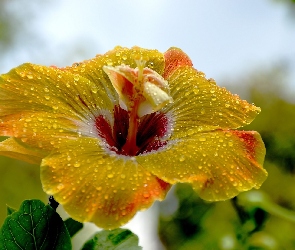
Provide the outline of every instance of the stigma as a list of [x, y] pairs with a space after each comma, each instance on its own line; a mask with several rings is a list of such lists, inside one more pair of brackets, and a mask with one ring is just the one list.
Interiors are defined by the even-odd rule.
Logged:
[[[104, 66], [103, 69], [108, 76], [112, 84], [118, 95], [120, 108], [127, 111], [128, 119], [128, 129], [127, 134], [121, 149], [121, 154], [132, 156], [136, 155], [143, 149], [139, 145], [140, 140], [138, 136], [142, 119], [142, 117], [157, 112], [169, 103], [172, 103], [172, 98], [170, 95], [168, 82], [160, 75], [155, 71], [145, 66], [146, 62], [145, 60], [139, 59], [140, 60], [135, 60], [137, 67], [133, 68], [127, 65], [121, 65], [113, 67], [111, 66]], [[149, 145], [152, 138], [146, 138]], [[157, 130], [156, 128], [152, 128], [152, 124], [150, 128], [152, 130]], [[154, 137], [152, 141], [156, 139]]]
[[104, 66], [103, 69], [108, 76], [119, 97], [119, 103], [122, 108], [129, 112], [136, 110], [136, 114], [139, 118], [147, 114], [153, 113], [159, 110], [169, 103], [172, 103], [172, 98], [170, 95], [168, 82], [160, 75], [155, 71], [145, 66], [146, 61], [142, 60], [135, 60], [137, 67], [133, 68], [127, 65], [122, 65], [113, 67], [111, 66]]

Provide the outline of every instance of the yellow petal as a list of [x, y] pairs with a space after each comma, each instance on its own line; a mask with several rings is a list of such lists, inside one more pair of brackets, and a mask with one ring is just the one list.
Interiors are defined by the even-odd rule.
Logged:
[[110, 114], [113, 110], [114, 103], [109, 98], [103, 87], [98, 84], [94, 83], [83, 77], [59, 69], [29, 64], [24, 64], [12, 70], [7, 74], [1, 76], [0, 81], [0, 115], [1, 119], [0, 128], [0, 135], [13, 136], [21, 139], [22, 141], [35, 147], [42, 148], [47, 151], [52, 149], [54, 144], [58, 144], [60, 139], [76, 137], [83, 135], [92, 137], [97, 135], [93, 133], [95, 116], [103, 114]]
[[97, 82], [93, 82], [79, 75], [55, 68], [29, 64], [23, 64], [12, 70], [8, 73], [0, 77], [0, 103], [2, 108], [0, 112], [1, 116], [9, 114], [14, 114], [18, 112], [28, 111], [35, 112], [42, 111], [50, 113], [62, 113], [68, 117], [74, 119], [81, 120], [89, 117], [89, 113], [93, 113], [97, 109], [108, 109], [112, 110], [112, 103], [109, 99], [104, 87]]
[[207, 131], [221, 128], [228, 129], [238, 128], [250, 123], [260, 111], [260, 109], [232, 94], [224, 88], [218, 87], [213, 80], [207, 80], [202, 72], [199, 72], [191, 67], [187, 66], [183, 67], [179, 67], [166, 79], [169, 83], [170, 89], [170, 94], [173, 99], [173, 105], [169, 105], [164, 108], [165, 112], [169, 112], [175, 121], [173, 138], [179, 138], [188, 135], [189, 133]]
[[[16, 113], [16, 114], [3, 117], [0, 127], [1, 135], [9, 136], [13, 136], [23, 143], [29, 145], [37, 150], [42, 150], [45, 152], [49, 152], [53, 149], [55, 145], [58, 145], [61, 141], [70, 139], [71, 138], [76, 138], [79, 136], [78, 131], [78, 122], [74, 122], [68, 119], [62, 114], [52, 114], [45, 112], [24, 112], [22, 113]], [[87, 132], [87, 128], [81, 125], [79, 129], [83, 131]]]
[[42, 151], [34, 149], [24, 145], [21, 141], [14, 138], [9, 138], [0, 143], [0, 153], [1, 155], [25, 161], [34, 164], [40, 164], [42, 159], [45, 155]]
[[189, 58], [187, 54], [186, 54], [180, 49], [175, 47], [171, 47], [164, 53], [165, 63], [165, 67], [163, 75], [163, 76], [166, 80], [177, 68], [184, 66], [193, 66], [191, 59]]
[[134, 215], [137, 211], [150, 207], [155, 200], [160, 200], [164, 198], [170, 186], [145, 170], [143, 167], [136, 163], [134, 158], [112, 155], [100, 147], [96, 139], [81, 139], [74, 141], [70, 141], [60, 146], [60, 152], [52, 155], [43, 160], [41, 168], [41, 178], [44, 191], [48, 194], [53, 195], [58, 202], [62, 204], [71, 217], [81, 222], [88, 221], [92, 221], [98, 226], [107, 229], [116, 228], [128, 222]]
[[172, 184], [180, 182], [184, 182], [191, 183], [196, 191], [200, 193], [201, 198], [211, 201], [222, 200], [234, 197], [239, 193], [254, 188], [259, 188], [267, 176], [267, 172], [262, 168], [265, 152], [265, 148], [260, 136], [257, 132], [245, 131], [217, 130], [211, 132], [199, 133], [183, 139], [171, 142], [164, 148], [160, 151], [137, 156], [137, 161], [152, 173], [167, 182]]
[[141, 59], [145, 60], [146, 62], [145, 66], [155, 71], [159, 74], [162, 75], [164, 71], [164, 55], [157, 50], [150, 50], [137, 47], [134, 47], [130, 49], [117, 46], [112, 50], [102, 55], [98, 55], [94, 58], [80, 63], [75, 64], [71, 67], [67, 67], [66, 70], [84, 77], [103, 86], [111, 99], [117, 99], [117, 93], [114, 88], [107, 74], [103, 70], [103, 66], [111, 66], [113, 67], [121, 65], [127, 65], [133, 68], [137, 68], [136, 60]]
[[[148, 100], [152, 108], [152, 111], [155, 112], [159, 110], [165, 106], [167, 104], [172, 102], [172, 99], [170, 95], [159, 87], [153, 83], [149, 82], [145, 82], [144, 85], [144, 89], [143, 93], [144, 97]], [[146, 113], [141, 112], [141, 114], [149, 114], [145, 112]]]

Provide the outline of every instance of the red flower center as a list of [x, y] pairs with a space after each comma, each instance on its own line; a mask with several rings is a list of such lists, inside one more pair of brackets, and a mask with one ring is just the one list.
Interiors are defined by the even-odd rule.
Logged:
[[127, 142], [128, 132], [130, 125], [130, 119], [128, 111], [124, 110], [118, 105], [114, 107], [114, 124], [112, 125], [108, 119], [103, 115], [99, 115], [95, 120], [95, 126], [97, 130], [98, 135], [103, 139], [109, 149], [121, 155], [131, 156], [135, 156], [144, 153], [151, 152], [152, 150], [156, 150], [162, 147], [167, 144], [166, 138], [168, 137], [169, 127], [170, 124], [167, 115], [159, 111], [151, 114], [146, 115], [138, 119], [138, 126], [135, 132], [135, 138], [134, 142]]

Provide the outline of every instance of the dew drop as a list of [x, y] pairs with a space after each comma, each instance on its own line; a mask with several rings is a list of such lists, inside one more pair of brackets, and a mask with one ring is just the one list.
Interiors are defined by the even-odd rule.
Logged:
[[74, 75], [74, 79], [75, 81], [79, 81], [80, 78], [79, 75]]
[[206, 139], [205, 137], [201, 137], [200, 136], [199, 141], [203, 142], [207, 140]]
[[199, 89], [196, 87], [194, 87], [193, 90], [194, 93], [197, 94], [199, 93]]
[[187, 135], [192, 135], [196, 132], [195, 131], [191, 129], [187, 131]]
[[98, 92], [97, 88], [93, 86], [92, 88], [91, 86], [91, 89], [92, 93], [96, 94]]
[[190, 95], [190, 92], [188, 91], [184, 94], [186, 97]]
[[61, 183], [59, 184], [58, 184], [57, 188], [58, 190], [62, 190], [64, 187], [65, 186]]
[[202, 108], [200, 112], [202, 113], [200, 114], [205, 114], [206, 112], [204, 108]]
[[45, 95], [44, 97], [47, 101], [48, 99], [49, 101], [50, 97], [49, 95]]
[[179, 161], [181, 162], [185, 161], [185, 157], [184, 156], [180, 156]]
[[108, 174], [107, 177], [109, 178], [113, 178], [115, 176], [112, 174]]
[[21, 138], [22, 143], [23, 142], [25, 142], [29, 139], [27, 138], [23, 137], [25, 138]]
[[144, 198], [149, 198], [150, 196], [150, 194], [146, 192], [143, 194]]
[[77, 161], [74, 165], [74, 167], [78, 168], [78, 166], [79, 168], [81, 164], [78, 162]]
[[123, 174], [121, 174], [121, 178], [124, 179], [127, 177]]
[[112, 66], [113, 64], [112, 60], [108, 59], [110, 60], [107, 60], [106, 62], [108, 66]]

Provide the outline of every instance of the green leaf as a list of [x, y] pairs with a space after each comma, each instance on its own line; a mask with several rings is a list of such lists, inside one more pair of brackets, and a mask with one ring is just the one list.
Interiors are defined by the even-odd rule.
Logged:
[[72, 219], [73, 218], [68, 218], [68, 219], [64, 221], [65, 224], [67, 228], [70, 235], [70, 237], [72, 237], [79, 231], [83, 228], [83, 223], [78, 222]]
[[138, 245], [138, 239], [137, 235], [133, 234], [130, 230], [118, 228], [114, 230], [108, 231], [107, 230], [101, 231], [95, 234], [90, 240], [86, 242], [82, 249], [83, 250], [103, 250], [107, 249], [112, 250], [139, 250], [143, 248], [139, 246]]
[[45, 204], [39, 200], [26, 200], [21, 204], [20, 209], [7, 217], [0, 231], [0, 249], [14, 250], [15, 249], [34, 249], [43, 250], [47, 249], [66, 250], [71, 249], [71, 242], [69, 234], [61, 218], [50, 206]]
[[7, 215], [11, 215], [12, 213], [16, 211], [17, 210], [11, 207], [9, 207], [7, 204]]

